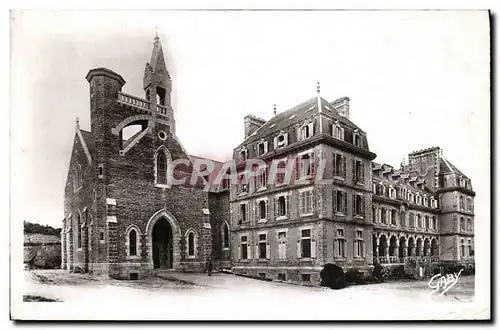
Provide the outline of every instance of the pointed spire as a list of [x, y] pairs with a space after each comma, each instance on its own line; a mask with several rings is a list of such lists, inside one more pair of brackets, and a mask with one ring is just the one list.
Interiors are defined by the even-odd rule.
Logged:
[[273, 112], [275, 117], [277, 112], [276, 109], [276, 105], [275, 103], [273, 109], [274, 111]]
[[166, 67], [166, 65], [163, 52], [161, 43], [160, 42], [157, 33], [154, 40], [154, 44], [152, 53], [150, 61], [150, 66], [153, 70], [153, 72], [159, 72], [164, 74], [167, 72]]

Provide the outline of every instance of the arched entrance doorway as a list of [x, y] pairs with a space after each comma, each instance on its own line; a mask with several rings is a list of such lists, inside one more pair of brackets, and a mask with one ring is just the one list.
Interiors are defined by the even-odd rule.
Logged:
[[156, 269], [160, 268], [163, 269], [169, 269], [173, 268], [173, 235], [171, 226], [166, 218], [162, 217], [155, 224], [153, 228], [152, 236], [153, 248], [153, 267]]
[[180, 262], [180, 244], [181, 236], [180, 227], [176, 219], [169, 211], [163, 209], [156, 212], [150, 219], [146, 227], [146, 246], [148, 265], [149, 269], [159, 268], [162, 269], [181, 269]]

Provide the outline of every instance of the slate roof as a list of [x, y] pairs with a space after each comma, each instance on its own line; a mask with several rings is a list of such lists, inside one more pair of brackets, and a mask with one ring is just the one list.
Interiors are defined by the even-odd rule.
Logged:
[[93, 136], [91, 132], [80, 129], [83, 138], [92, 157], [96, 156], [95, 155], [95, 147], [94, 140]]
[[466, 178], [469, 179], [465, 174], [464, 174], [456, 167], [450, 162], [444, 158], [441, 158], [440, 163], [440, 174], [457, 173], [457, 174]]
[[[258, 129], [238, 146], [237, 148], [265, 137], [272, 133], [301, 122], [308, 118], [309, 118], [318, 113], [318, 98], [315, 96], [285, 111], [278, 113]], [[321, 103], [321, 109], [324, 114], [331, 117], [352, 128], [362, 130], [350, 120], [340, 115], [335, 109], [331, 103], [320, 97]]]

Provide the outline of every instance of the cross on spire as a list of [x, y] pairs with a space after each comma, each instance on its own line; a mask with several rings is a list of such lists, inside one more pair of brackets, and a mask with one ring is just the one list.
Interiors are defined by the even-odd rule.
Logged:
[[318, 80], [317, 85], [317, 93], [319, 96], [320, 92], [320, 83]]
[[274, 104], [273, 109], [274, 113], [273, 111], [275, 117], [276, 115], [276, 104]]

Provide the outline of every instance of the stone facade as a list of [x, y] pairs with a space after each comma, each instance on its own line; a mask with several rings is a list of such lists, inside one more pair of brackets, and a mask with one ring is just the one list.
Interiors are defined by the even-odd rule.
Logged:
[[[172, 84], [159, 40], [155, 39], [152, 56], [144, 72], [144, 99], [121, 92], [125, 81], [120, 75], [106, 68], [93, 69], [88, 73], [91, 125], [91, 132], [82, 130], [76, 121], [74, 141], [65, 190], [63, 229], [61, 233], [62, 268], [72, 271], [76, 269], [127, 279], [141, 278], [157, 269], [170, 269], [182, 271], [203, 271], [209, 257], [217, 268], [231, 269], [236, 273], [312, 285], [320, 284], [319, 273], [326, 263], [334, 263], [346, 269], [354, 268], [369, 273], [376, 263], [403, 264], [410, 259], [474, 265], [474, 194], [470, 179], [444, 158], [440, 149], [436, 147], [409, 153], [408, 164], [401, 164], [400, 168], [374, 162], [376, 155], [369, 148], [367, 133], [349, 119], [350, 101], [346, 96], [330, 102], [318, 95], [292, 108], [276, 114], [268, 121], [249, 115], [244, 118], [245, 140], [233, 150], [231, 173], [238, 177], [234, 182], [217, 180], [217, 173], [225, 164], [213, 161], [213, 171], [197, 166], [207, 160], [187, 153], [176, 136], [174, 113], [170, 103]], [[187, 179], [184, 184], [172, 184], [167, 178], [171, 173], [176, 180]], [[136, 130], [128, 137], [126, 131], [134, 126]], [[259, 169], [256, 160], [266, 166]], [[172, 163], [184, 160], [179, 166]]]

